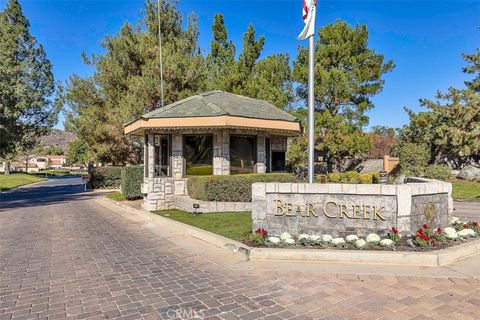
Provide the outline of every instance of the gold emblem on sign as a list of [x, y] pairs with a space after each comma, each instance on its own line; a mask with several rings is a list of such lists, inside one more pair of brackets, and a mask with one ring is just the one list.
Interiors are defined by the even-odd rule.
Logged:
[[433, 202], [431, 202], [427, 204], [424, 211], [424, 214], [427, 220], [427, 221], [431, 221], [433, 218], [435, 214], [435, 207]]

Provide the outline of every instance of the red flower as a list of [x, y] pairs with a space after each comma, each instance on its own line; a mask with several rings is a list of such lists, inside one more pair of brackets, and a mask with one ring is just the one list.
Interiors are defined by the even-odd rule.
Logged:
[[420, 238], [426, 241], [429, 241], [430, 239], [426, 234], [422, 234], [421, 233]]
[[472, 226], [474, 227], [477, 227], [478, 225], [478, 223], [476, 222], [472, 222]]
[[437, 233], [442, 233], [443, 231], [444, 230], [440, 227], [437, 228]]
[[464, 229], [467, 228], [469, 227], [467, 226], [469, 225], [465, 224], [463, 225]]
[[417, 233], [422, 234], [423, 234], [423, 229], [421, 228], [417, 230]]
[[428, 229], [429, 228], [428, 224], [424, 224], [423, 227], [423, 229]]
[[266, 239], [268, 235], [268, 231], [267, 230], [262, 228], [258, 228], [255, 232], [257, 234], [261, 235], [263, 239]]
[[393, 234], [397, 234], [398, 232], [398, 231], [394, 226], [393, 228], [392, 226], [391, 231]]

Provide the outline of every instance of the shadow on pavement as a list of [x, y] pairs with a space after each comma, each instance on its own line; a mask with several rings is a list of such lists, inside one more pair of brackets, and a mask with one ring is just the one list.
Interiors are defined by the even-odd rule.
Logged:
[[56, 177], [44, 182], [37, 184], [14, 189], [8, 192], [0, 193], [0, 212], [13, 208], [34, 206], [59, 203], [75, 200], [88, 199], [99, 196], [99, 195], [89, 191], [85, 192], [83, 183], [80, 177], [76, 176], [65, 176], [61, 177]]

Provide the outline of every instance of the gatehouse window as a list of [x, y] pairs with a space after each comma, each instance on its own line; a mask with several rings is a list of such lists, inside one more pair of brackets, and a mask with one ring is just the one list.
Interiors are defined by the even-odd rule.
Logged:
[[186, 175], [213, 175], [213, 135], [184, 135], [184, 145], [186, 165]]
[[250, 135], [230, 135], [230, 168], [231, 174], [240, 174], [253, 173], [255, 168], [256, 158], [256, 147], [257, 143], [256, 136]]
[[285, 152], [283, 151], [272, 151], [271, 156], [272, 168], [272, 172], [285, 172], [286, 170], [286, 165]]
[[167, 176], [171, 176], [171, 168], [170, 164], [171, 150], [171, 135], [154, 135], [154, 176], [157, 177]]

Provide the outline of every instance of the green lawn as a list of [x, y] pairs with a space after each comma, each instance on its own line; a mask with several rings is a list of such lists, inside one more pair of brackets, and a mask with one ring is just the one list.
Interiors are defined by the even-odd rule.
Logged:
[[120, 192], [111, 192], [113, 193], [109, 193], [105, 196], [108, 198], [115, 201], [122, 201], [126, 200], [122, 193]]
[[4, 191], [24, 185], [47, 180], [47, 179], [28, 174], [22, 173], [13, 173], [9, 175], [0, 174], [0, 191]]
[[453, 199], [464, 200], [480, 200], [480, 183], [476, 182], [472, 182], [459, 180], [454, 180], [456, 181], [452, 181], [452, 195]]
[[196, 215], [188, 212], [177, 210], [163, 210], [154, 212], [154, 213], [167, 218], [203, 229], [226, 237], [238, 241], [248, 238], [252, 228], [252, 223], [251, 212], [227, 212], [211, 213]]

